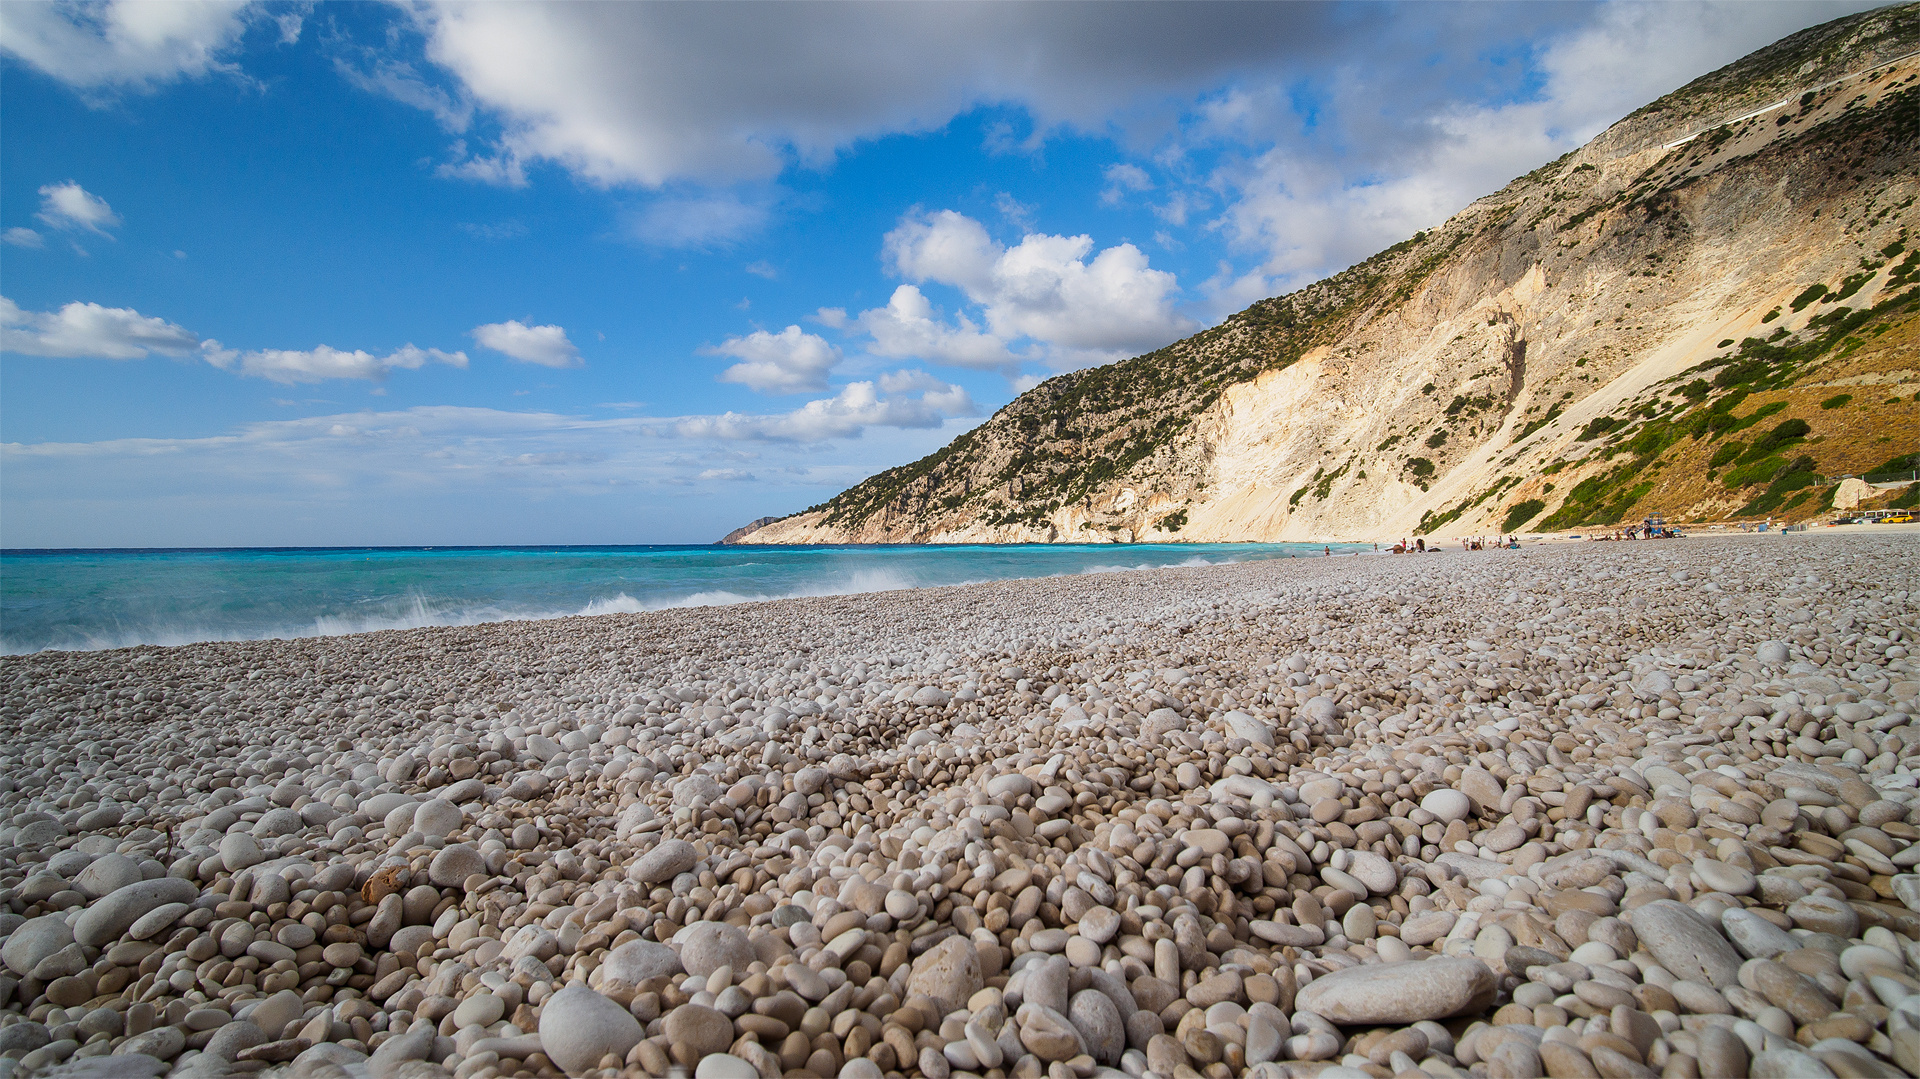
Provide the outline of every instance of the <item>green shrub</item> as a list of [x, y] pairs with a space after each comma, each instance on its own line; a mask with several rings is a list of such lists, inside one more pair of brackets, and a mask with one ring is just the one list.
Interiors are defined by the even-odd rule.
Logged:
[[1537, 516], [1545, 507], [1545, 501], [1538, 499], [1529, 499], [1516, 504], [1510, 508], [1502, 523], [1502, 532], [1514, 532], [1523, 524]]
[[1824, 410], [1832, 410], [1844, 407], [1853, 400], [1853, 395], [1846, 393], [1841, 393], [1825, 400], [1820, 403], [1820, 407]]
[[1817, 283], [1808, 287], [1791, 302], [1789, 306], [1796, 313], [1825, 296], [1829, 291], [1826, 285], [1821, 283]]

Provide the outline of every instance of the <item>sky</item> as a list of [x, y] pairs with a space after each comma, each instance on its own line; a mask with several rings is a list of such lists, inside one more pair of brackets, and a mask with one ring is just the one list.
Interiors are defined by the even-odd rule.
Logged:
[[928, 454], [1046, 377], [1150, 351], [1371, 255], [1584, 142], [1640, 105], [1784, 35], [1870, 5], [1858, 3], [1444, 3], [336, 4], [136, 1], [0, 5], [0, 547], [706, 543], [752, 518], [801, 511], [878, 471]]

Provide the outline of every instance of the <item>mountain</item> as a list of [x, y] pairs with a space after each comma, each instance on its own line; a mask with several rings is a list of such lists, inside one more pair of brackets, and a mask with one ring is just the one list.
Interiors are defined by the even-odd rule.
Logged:
[[748, 543], [1206, 541], [1393, 538], [1607, 525], [1658, 513], [1674, 520], [1815, 512], [1833, 500], [1830, 477], [1873, 470], [1920, 450], [1920, 4], [1849, 16], [1793, 35], [1641, 108], [1584, 146], [1468, 206], [1447, 222], [1305, 289], [1259, 302], [1210, 329], [1142, 357], [1049, 379], [931, 456], [875, 475], [818, 507], [745, 532]]

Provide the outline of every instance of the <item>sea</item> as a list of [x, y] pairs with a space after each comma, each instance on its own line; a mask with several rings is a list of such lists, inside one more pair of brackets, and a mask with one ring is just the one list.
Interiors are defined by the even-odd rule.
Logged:
[[[86, 650], [213, 641], [309, 637], [381, 630], [616, 613], [954, 585], [973, 582], [1323, 556], [1323, 544], [1238, 544], [770, 546], [704, 545], [47, 550], [0, 550], [0, 654], [25, 654], [49, 649]], [[1336, 554], [1373, 549], [1369, 546], [1333, 545]]]

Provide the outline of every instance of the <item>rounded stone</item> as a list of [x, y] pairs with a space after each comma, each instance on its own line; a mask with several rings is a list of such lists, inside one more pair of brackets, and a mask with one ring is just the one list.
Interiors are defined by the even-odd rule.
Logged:
[[1125, 1028], [1118, 1008], [1106, 994], [1094, 989], [1085, 989], [1072, 996], [1067, 1018], [1084, 1039], [1089, 1053], [1099, 1063], [1116, 1067], [1126, 1046]]
[[0, 947], [0, 960], [17, 975], [25, 977], [41, 962], [73, 943], [73, 932], [65, 919], [56, 915], [42, 915], [24, 923], [14, 930]]
[[442, 798], [433, 798], [419, 804], [415, 810], [412, 822], [412, 829], [425, 836], [436, 838], [445, 838], [460, 828], [463, 820], [462, 812], [457, 805]]
[[1738, 972], [1742, 961], [1740, 955], [1714, 925], [1693, 909], [1674, 900], [1664, 899], [1647, 903], [1626, 914], [1625, 919], [1635, 932], [1642, 946], [1678, 978], [1722, 988], [1738, 984]]
[[679, 974], [685, 971], [679, 955], [669, 945], [643, 940], [634, 940], [613, 949], [606, 957], [600, 969], [603, 977], [635, 985], [654, 977]]
[[629, 868], [628, 877], [641, 884], [658, 884], [689, 870], [698, 863], [699, 857], [692, 844], [681, 839], [668, 839], [662, 841], [634, 862]]
[[89, 899], [97, 899], [125, 886], [141, 881], [143, 876], [139, 863], [123, 854], [109, 853], [94, 860], [74, 878], [74, 888]]
[[435, 854], [428, 867], [428, 877], [433, 885], [445, 888], [462, 886], [470, 876], [487, 872], [485, 860], [476, 847], [464, 843], [449, 845]]
[[722, 922], [699, 922], [687, 927], [679, 937], [681, 945], [680, 960], [686, 973], [703, 977], [724, 966], [742, 970], [755, 960], [755, 952], [747, 934], [738, 927]]
[[1829, 933], [1845, 939], [1858, 937], [1860, 924], [1859, 915], [1848, 903], [1824, 894], [1807, 896], [1795, 901], [1787, 907], [1786, 913], [1798, 927], [1819, 933]]
[[73, 939], [85, 947], [103, 948], [119, 940], [141, 916], [166, 903], [191, 902], [199, 897], [199, 888], [189, 881], [173, 877], [163, 877], [127, 885], [97, 901], [73, 922]]
[[575, 984], [561, 989], [546, 1000], [541, 1009], [538, 1031], [543, 1052], [556, 1065], [570, 1073], [577, 1074], [597, 1066], [601, 1058], [610, 1054], [622, 1060], [644, 1036], [644, 1029], [627, 1009], [583, 985]]
[[506, 1012], [505, 1002], [502, 998], [490, 992], [480, 992], [466, 998], [453, 1012], [455, 1027], [487, 1026], [500, 1020]]
[[1078, 923], [1079, 935], [1097, 944], [1103, 945], [1112, 940], [1120, 928], [1121, 920], [1120, 915], [1111, 909], [1103, 906], [1095, 906], [1086, 911], [1081, 917]]
[[231, 832], [223, 837], [219, 846], [219, 853], [222, 863], [229, 872], [238, 872], [264, 861], [266, 857], [255, 838], [244, 832]]
[[1473, 809], [1471, 799], [1464, 793], [1448, 788], [1438, 788], [1427, 794], [1420, 803], [1420, 807], [1444, 824], [1466, 819]]
[[662, 1025], [662, 1031], [675, 1047], [685, 1049], [687, 1055], [697, 1059], [706, 1055], [725, 1051], [733, 1041], [733, 1023], [725, 1014], [711, 1007], [691, 1003], [682, 1005], [667, 1014]]
[[1693, 871], [1710, 890], [1737, 896], [1751, 894], [1757, 885], [1755, 875], [1748, 870], [1714, 859], [1702, 858], [1693, 862]]
[[1491, 968], [1477, 959], [1462, 957], [1437, 957], [1421, 961], [1351, 967], [1318, 977], [1296, 995], [1295, 1010], [1311, 1012], [1338, 1024], [1404, 1024], [1433, 1019], [1442, 1019], [1486, 1008], [1494, 999], [1499, 984]]

